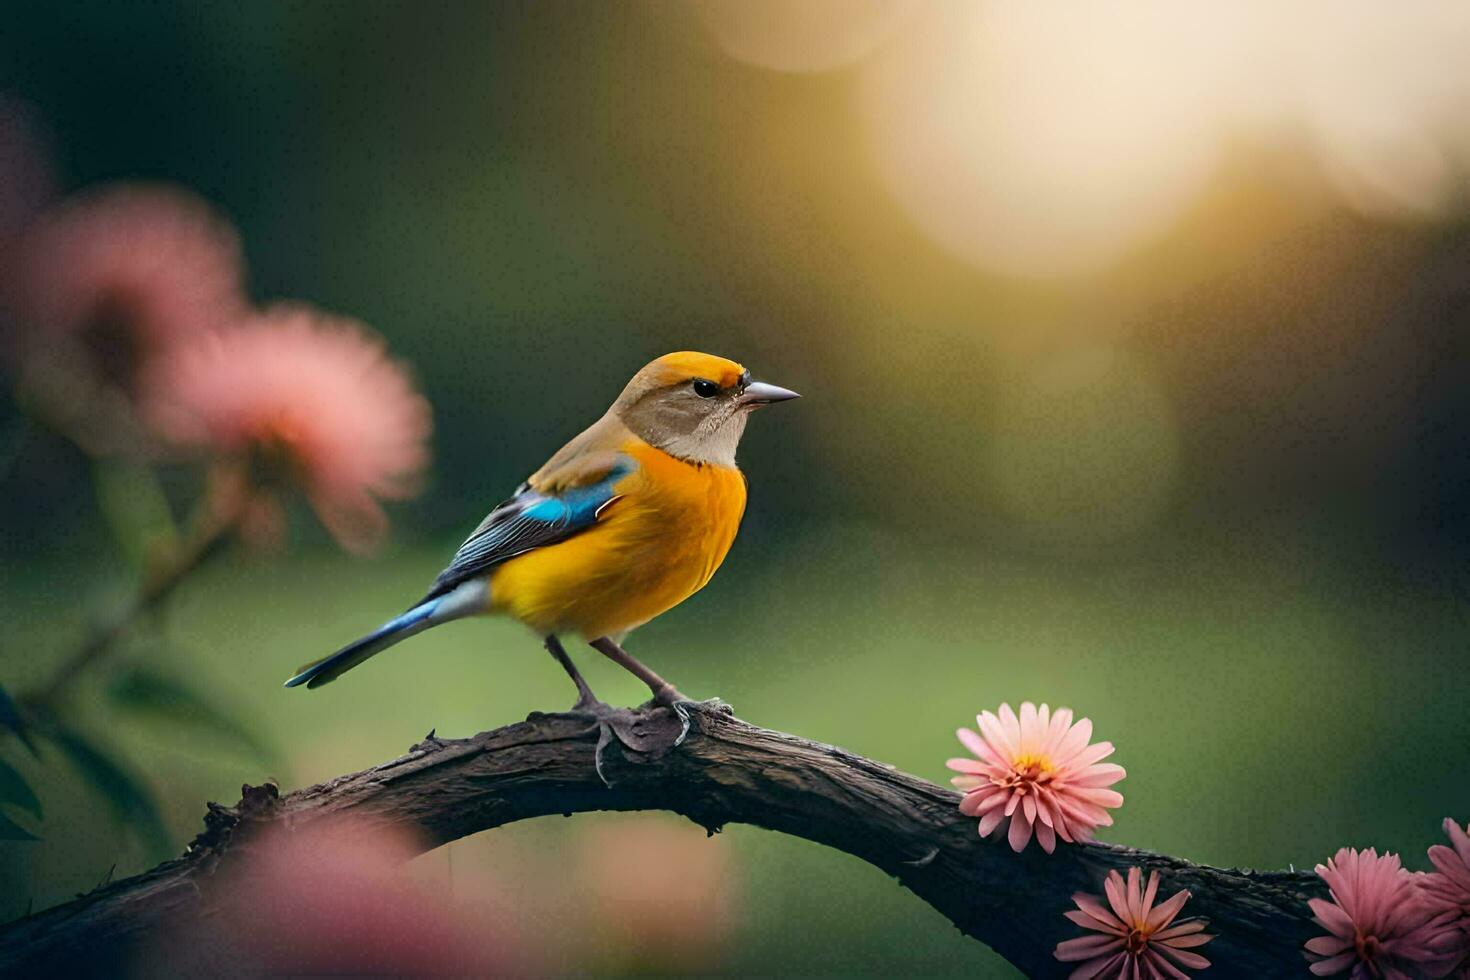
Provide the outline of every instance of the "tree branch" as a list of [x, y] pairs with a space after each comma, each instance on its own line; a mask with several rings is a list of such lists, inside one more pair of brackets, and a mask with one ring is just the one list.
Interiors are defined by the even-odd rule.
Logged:
[[273, 786], [247, 787], [236, 807], [209, 806], [205, 828], [182, 858], [0, 928], [0, 975], [54, 975], [82, 955], [92, 964], [125, 953], [164, 921], [175, 925], [209, 913], [218, 869], [240, 861], [269, 827], [287, 821], [297, 836], [349, 812], [357, 821], [413, 828], [430, 847], [529, 817], [603, 810], [670, 810], [714, 831], [731, 822], [747, 823], [827, 845], [861, 858], [893, 876], [970, 936], [990, 946], [1031, 977], [1065, 976], [1069, 970], [1051, 957], [1056, 943], [1079, 933], [1063, 916], [1075, 891], [1099, 893], [1106, 871], [1137, 865], [1162, 873], [1161, 895], [1186, 887], [1194, 894], [1186, 913], [1207, 916], [1218, 938], [1205, 948], [1217, 977], [1295, 974], [1303, 970], [1302, 943], [1315, 932], [1305, 900], [1326, 892], [1309, 872], [1255, 872], [1209, 868], [1168, 856], [1104, 844], [1060, 845], [1053, 856], [1031, 847], [1018, 856], [1004, 842], [979, 839], [975, 821], [957, 812], [957, 793], [832, 746], [748, 725], [719, 708], [696, 706], [687, 739], [675, 746], [681, 723], [669, 709], [642, 709], [629, 715], [638, 752], [615, 740], [602, 751], [603, 782], [596, 768], [599, 727], [582, 716], [533, 714], [527, 721], [461, 740], [427, 739], [398, 760], [279, 797]]

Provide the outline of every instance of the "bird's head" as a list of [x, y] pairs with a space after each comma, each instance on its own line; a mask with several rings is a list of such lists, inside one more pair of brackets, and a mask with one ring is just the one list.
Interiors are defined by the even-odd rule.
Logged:
[[734, 465], [736, 450], [750, 412], [761, 406], [798, 397], [797, 393], [777, 386], [751, 380], [750, 372], [736, 362], [714, 355], [685, 351], [668, 354], [651, 362], [636, 374], [613, 405], [612, 411], [636, 436], [674, 456], [696, 462]]

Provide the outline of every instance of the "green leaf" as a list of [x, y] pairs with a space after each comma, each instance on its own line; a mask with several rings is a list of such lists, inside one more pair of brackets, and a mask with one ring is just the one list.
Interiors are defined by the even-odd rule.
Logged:
[[172, 675], [144, 665], [134, 665], [121, 670], [112, 677], [107, 690], [109, 698], [121, 708], [143, 715], [216, 733], [245, 747], [264, 763], [277, 762], [277, 752], [248, 727]]
[[81, 774], [107, 801], [119, 821], [134, 829], [149, 850], [161, 855], [171, 851], [170, 837], [151, 792], [137, 775], [82, 734], [68, 728], [57, 728], [47, 734], [69, 758]]
[[0, 812], [0, 840], [21, 841], [32, 841], [39, 840], [39, 838], [25, 830]]
[[1, 685], [0, 687], [0, 728], [13, 732], [34, 755], [38, 755], [35, 744], [31, 738], [29, 729], [18, 707]]
[[102, 458], [93, 463], [93, 480], [100, 509], [118, 542], [137, 568], [146, 568], [150, 556], [159, 546], [175, 546], [179, 539], [179, 531], [166, 497], [154, 471], [140, 462], [116, 458]]
[[43, 815], [40, 801], [19, 771], [0, 758], [0, 803], [8, 803], [16, 806], [31, 814], [39, 820]]

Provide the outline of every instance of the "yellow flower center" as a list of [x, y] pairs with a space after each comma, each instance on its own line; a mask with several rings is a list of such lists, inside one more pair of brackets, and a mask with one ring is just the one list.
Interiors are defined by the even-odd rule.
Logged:
[[1138, 956], [1147, 948], [1150, 932], [1146, 927], [1135, 924], [1128, 933], [1125, 942], [1126, 951], [1133, 956]]
[[1012, 771], [1010, 777], [1005, 781], [1005, 785], [1023, 795], [1037, 785], [1049, 782], [1055, 770], [1050, 760], [1042, 755], [1022, 755], [1013, 760], [1011, 764]]

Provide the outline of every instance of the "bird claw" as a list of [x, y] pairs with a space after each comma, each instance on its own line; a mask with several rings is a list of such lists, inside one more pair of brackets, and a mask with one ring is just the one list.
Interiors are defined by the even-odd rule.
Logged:
[[587, 717], [598, 727], [598, 739], [594, 754], [594, 766], [600, 780], [610, 789], [613, 785], [606, 775], [603, 764], [604, 752], [615, 740], [627, 749], [640, 754], [651, 754], [680, 743], [683, 735], [671, 743], [666, 730], [646, 728], [651, 718], [641, 710], [614, 707], [602, 701], [580, 699], [568, 714]]

